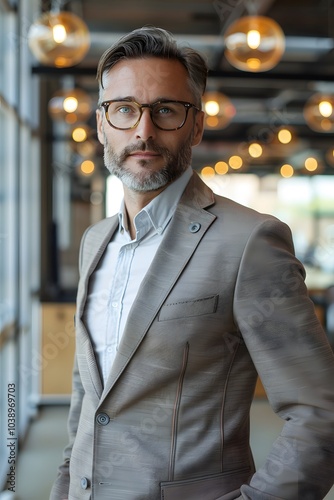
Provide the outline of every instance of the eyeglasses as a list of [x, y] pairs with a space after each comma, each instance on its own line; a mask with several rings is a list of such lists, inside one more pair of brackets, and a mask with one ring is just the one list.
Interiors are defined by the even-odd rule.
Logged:
[[109, 100], [102, 102], [100, 106], [104, 108], [106, 118], [110, 126], [116, 129], [123, 130], [127, 130], [135, 128], [139, 123], [143, 112], [143, 108], [149, 108], [152, 122], [159, 129], [166, 131], [178, 130], [185, 124], [188, 115], [189, 109], [193, 108], [197, 111], [201, 111], [196, 106], [190, 103], [182, 101], [173, 101], [163, 100], [150, 104], [142, 104], [126, 99], [119, 100]]

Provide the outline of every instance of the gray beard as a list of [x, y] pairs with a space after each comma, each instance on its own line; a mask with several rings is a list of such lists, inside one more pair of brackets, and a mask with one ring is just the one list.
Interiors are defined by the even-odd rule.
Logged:
[[[111, 174], [119, 178], [125, 186], [134, 191], [141, 192], [155, 191], [162, 188], [171, 183], [181, 176], [191, 163], [192, 149], [192, 136], [180, 147], [176, 154], [172, 154], [167, 148], [160, 147], [150, 140], [146, 141], [139, 141], [137, 144], [126, 147], [118, 156], [114, 151], [108, 142], [105, 135], [104, 159], [105, 165]], [[149, 170], [149, 161], [143, 160], [138, 161], [143, 168], [141, 172], [134, 173], [124, 165], [125, 161], [129, 154], [135, 151], [144, 151], [147, 150], [153, 151], [162, 155], [165, 161], [164, 165], [159, 172]]]

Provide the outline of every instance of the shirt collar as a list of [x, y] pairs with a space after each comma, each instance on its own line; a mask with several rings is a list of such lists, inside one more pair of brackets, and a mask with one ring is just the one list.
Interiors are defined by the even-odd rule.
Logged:
[[[141, 225], [149, 223], [159, 235], [163, 233], [174, 213], [177, 205], [192, 175], [192, 168], [188, 166], [188, 169], [175, 181], [169, 185], [167, 187], [136, 215], [134, 222], [138, 231]], [[127, 218], [125, 212], [124, 200], [123, 200], [120, 208], [119, 217], [119, 230], [122, 231], [127, 228]]]

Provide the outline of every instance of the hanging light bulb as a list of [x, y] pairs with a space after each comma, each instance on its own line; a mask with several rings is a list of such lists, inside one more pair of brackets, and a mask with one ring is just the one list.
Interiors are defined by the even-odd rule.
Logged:
[[208, 129], [222, 129], [226, 127], [230, 122], [236, 113], [235, 108], [227, 96], [217, 91], [209, 91], [204, 94], [203, 99], [203, 103], [205, 114], [205, 127]]
[[59, 67], [67, 67], [72, 66], [80, 62], [85, 56], [90, 46], [90, 41], [89, 30], [83, 20], [76, 15], [70, 12], [53, 12], [51, 11], [44, 14], [31, 25], [28, 34], [28, 41], [30, 49], [38, 61], [43, 64]]
[[88, 119], [92, 112], [92, 101], [89, 95], [81, 89], [72, 89], [68, 90], [66, 89], [57, 91], [50, 100], [48, 104], [48, 111], [53, 120], [60, 120], [72, 124], [76, 123], [78, 121], [84, 122]]
[[225, 50], [225, 55], [231, 65], [243, 71], [258, 72], [266, 71], [271, 69], [278, 64], [285, 50], [285, 37], [283, 32], [279, 25], [273, 20], [267, 17], [261, 16], [247, 16], [239, 19], [232, 24], [227, 30], [224, 36]]
[[306, 103], [304, 107], [304, 117], [309, 127], [313, 130], [326, 133], [334, 132], [334, 95], [318, 93], [310, 97]]

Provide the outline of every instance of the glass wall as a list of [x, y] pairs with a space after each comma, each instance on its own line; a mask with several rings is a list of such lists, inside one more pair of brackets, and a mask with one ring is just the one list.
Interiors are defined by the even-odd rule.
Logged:
[[39, 84], [30, 77], [30, 57], [27, 44], [27, 30], [33, 14], [36, 10], [37, 2], [28, 0], [22, 2], [4, 1], [0, 2], [0, 148], [0, 347], [0, 487], [8, 488], [8, 478], [15, 484], [15, 466], [19, 441], [24, 435], [29, 419], [34, 409], [31, 399], [32, 389], [31, 367], [32, 305], [39, 286], [39, 204], [40, 194], [39, 181], [40, 177], [38, 151], [39, 138], [37, 132], [38, 118], [37, 97]]

